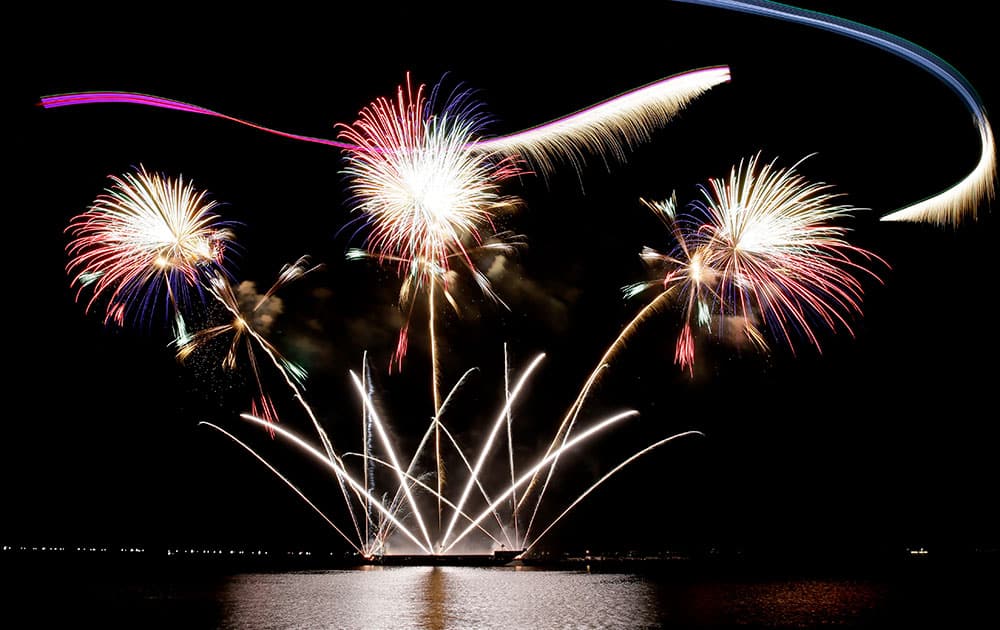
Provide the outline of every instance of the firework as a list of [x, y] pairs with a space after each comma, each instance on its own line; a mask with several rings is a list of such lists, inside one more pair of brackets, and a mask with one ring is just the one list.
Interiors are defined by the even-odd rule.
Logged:
[[[234, 238], [230, 227], [213, 212], [218, 203], [206, 199], [206, 192], [194, 189], [193, 183], [148, 172], [141, 165], [135, 172], [111, 177], [112, 185], [83, 213], [72, 219], [67, 230], [73, 237], [66, 248], [70, 258], [67, 268], [79, 299], [85, 287], [93, 292], [86, 305], [88, 311], [103, 297], [107, 298], [105, 321], [122, 324], [127, 316], [146, 318], [165, 292], [168, 303], [179, 318], [181, 305], [192, 292], [198, 292], [206, 278], [224, 271], [226, 245]], [[178, 320], [178, 330], [182, 331], [182, 320]]]
[[301, 367], [285, 358], [260, 332], [254, 322], [269, 323], [275, 314], [262, 312], [264, 305], [273, 302], [275, 292], [292, 281], [321, 267], [311, 265], [308, 257], [301, 257], [296, 263], [284, 266], [275, 283], [262, 295], [257, 295], [252, 283], [242, 283], [236, 290], [230, 281], [219, 273], [209, 279], [207, 284], [209, 292], [224, 309], [230, 318], [227, 322], [202, 329], [176, 340], [178, 358], [182, 363], [195, 352], [215, 340], [226, 336], [230, 338], [227, 349], [223, 354], [221, 365], [225, 370], [235, 370], [242, 356], [248, 362], [258, 392], [251, 408], [251, 412], [272, 421], [278, 421], [275, 407], [262, 382], [257, 352], [265, 353], [286, 379], [294, 391], [303, 385], [307, 373]]
[[[486, 243], [487, 237], [496, 237], [495, 216], [516, 206], [518, 200], [500, 193], [501, 183], [522, 173], [516, 158], [469, 152], [465, 147], [478, 139], [487, 120], [481, 106], [468, 91], [454, 91], [438, 108], [437, 97], [425, 98], [422, 85], [414, 91], [409, 83], [398, 88], [395, 100], [381, 98], [364, 108], [353, 125], [340, 125], [340, 136], [358, 148], [348, 150], [346, 173], [349, 177], [354, 211], [360, 214], [369, 228], [366, 253], [382, 264], [392, 265], [403, 278], [399, 305], [408, 314], [399, 335], [394, 362], [399, 367], [407, 350], [409, 325], [417, 293], [426, 293], [431, 346], [432, 382], [435, 416], [441, 407], [438, 372], [438, 352], [435, 328], [435, 299], [438, 288], [453, 308], [458, 308], [450, 287], [453, 267], [465, 268], [487, 296], [495, 297], [486, 278], [473, 261], [472, 250], [484, 247], [502, 249], [509, 246], [502, 242]], [[440, 457], [440, 431], [435, 432], [439, 494], [445, 480]]]
[[[481, 445], [474, 466], [438, 416], [428, 428], [404, 470], [398, 448], [389, 437], [387, 429], [372, 399], [368, 381], [351, 372], [352, 381], [362, 400], [363, 417], [370, 428], [362, 433], [363, 452], [343, 455], [360, 458], [364, 467], [357, 475], [347, 468], [340, 457], [331, 458], [288, 428], [272, 424], [269, 420], [252, 413], [241, 414], [242, 418], [268, 430], [272, 436], [289, 443], [329, 468], [340, 485], [350, 490], [344, 492], [349, 507], [353, 498], [364, 511], [365, 526], [363, 535], [354, 508], [349, 509], [356, 540], [348, 533], [349, 529], [338, 525], [291, 480], [283, 474], [262, 455], [231, 432], [209, 422], [200, 423], [223, 434], [259, 461], [296, 494], [362, 556], [369, 559], [388, 553], [389, 540], [397, 531], [427, 554], [448, 554], [475, 530], [496, 548], [508, 548], [526, 553], [560, 521], [599, 486], [632, 462], [655, 449], [678, 438], [702, 434], [697, 431], [685, 431], [660, 440], [624, 459], [572, 501], [536, 537], [509, 535], [509, 525], [499, 514], [499, 507], [512, 498], [518, 490], [569, 450], [604, 433], [625, 420], [637, 416], [635, 411], [621, 412], [595, 422], [525, 467], [525, 471], [519, 474], [512, 472], [510, 481], [491, 491], [484, 486], [485, 461], [491, 454], [496, 437], [503, 426], [511, 427], [511, 407], [544, 357], [539, 354], [524, 370], [513, 389], [504, 388], [504, 402], [491, 431]], [[424, 481], [428, 475], [414, 473], [415, 465], [429, 442], [436, 424], [440, 427], [465, 465], [469, 478], [459, 498], [453, 501]], [[417, 491], [437, 500], [453, 512], [447, 532], [434, 539], [428, 530]], [[369, 467], [376, 465], [388, 469], [397, 480], [395, 494], [376, 495], [374, 476]], [[465, 507], [473, 485], [479, 488], [485, 508], [475, 514]], [[449, 393], [442, 405], [442, 411], [474, 368], [467, 371]], [[368, 437], [371, 432], [377, 435], [380, 450], [386, 455], [376, 455]], [[460, 518], [465, 527], [453, 537], [452, 532]], [[484, 522], [492, 516], [496, 523], [496, 530]], [[517, 513], [511, 510], [511, 521]]]
[[[335, 450], [331, 440], [302, 393], [306, 372], [301, 367], [285, 358], [257, 329], [253, 322], [259, 319], [266, 321], [273, 315], [258, 313], [280, 288], [322, 267], [322, 265], [312, 265], [309, 256], [302, 256], [295, 263], [284, 265], [275, 283], [261, 296], [252, 290], [236, 293], [227, 278], [218, 273], [209, 279], [208, 286], [211, 295], [221, 304], [232, 319], [228, 322], [207, 328], [175, 341], [178, 348], [177, 357], [182, 362], [194, 352], [211, 341], [226, 335], [231, 335], [229, 347], [223, 356], [222, 365], [224, 369], [235, 369], [240, 356], [245, 356], [250, 366], [258, 394], [251, 404], [251, 414], [265, 418], [272, 427], [278, 416], [272, 399], [262, 382], [257, 351], [263, 352], [277, 370], [301, 407], [305, 411], [317, 432], [331, 465], [343, 469], [343, 462]], [[339, 479], [341, 490], [356, 526], [357, 523], [344, 479]]]
[[[773, 162], [758, 168], [759, 154], [733, 168], [728, 179], [713, 179], [701, 189], [706, 201], [693, 203], [694, 214], [678, 217], [675, 196], [663, 201], [643, 201], [662, 221], [677, 242], [672, 252], [666, 255], [646, 246], [640, 256], [645, 262], [667, 268], [661, 279], [625, 286], [625, 297], [634, 297], [653, 287], [661, 290], [624, 328], [602, 356], [560, 424], [547, 452], [551, 455], [568, 442], [584, 402], [613, 359], [643, 322], [670, 303], [680, 304], [685, 318], [675, 346], [675, 362], [692, 375], [695, 356], [694, 329], [738, 325], [740, 334], [757, 346], [767, 348], [762, 334], [755, 322], [767, 324], [793, 351], [800, 335], [819, 351], [821, 346], [813, 324], [815, 320], [832, 329], [840, 325], [853, 335], [846, 315], [861, 312], [862, 284], [850, 272], [859, 271], [878, 277], [853, 259], [885, 263], [875, 255], [844, 240], [847, 229], [833, 224], [856, 209], [836, 202], [837, 197], [826, 184], [809, 182], [792, 168], [776, 169]], [[516, 507], [523, 510], [541, 481], [537, 499], [526, 530], [528, 536], [560, 457], [555, 455], [549, 468], [538, 469]]]
[[[391, 470], [399, 482], [396, 498], [391, 501], [377, 498], [364, 481], [358, 481], [339, 460], [333, 461], [289, 429], [271, 425], [265, 419], [242, 413], [243, 418], [269, 430], [329, 467], [338, 479], [350, 486], [360, 501], [378, 511], [381, 518], [372, 536], [361, 543], [356, 543], [286, 477], [252, 448], [229, 432], [211, 423], [201, 423], [220, 432], [248, 451], [300, 497], [362, 555], [369, 558], [384, 553], [391, 533], [398, 530], [426, 554], [447, 554], [473, 531], [479, 531], [499, 548], [505, 546], [499, 538], [505, 537], [507, 545], [526, 550], [532, 547], [574, 508], [609, 478], [640, 457], [663, 445], [679, 438], [703, 434], [697, 431], [685, 431], [660, 440], [626, 458], [574, 499], [537, 537], [510, 540], [496, 510], [540, 471], [547, 468], [567, 451], [609, 430], [623, 421], [636, 416], [634, 411], [621, 412], [599, 420], [528, 466], [524, 472], [492, 498], [482, 487], [481, 474], [482, 462], [498, 429], [484, 442], [476, 467], [471, 466], [452, 437], [448, 434], [470, 472], [470, 479], [461, 499], [456, 503], [438, 494], [435, 489], [413, 474], [412, 468], [431, 432], [427, 432], [406, 471], [401, 467], [395, 447], [388, 438], [360, 379], [352, 373], [355, 386], [363, 396], [363, 402], [388, 454], [388, 461], [368, 453], [362, 454], [352, 453]], [[449, 533], [434, 544], [430, 540], [418, 502], [412, 492], [419, 489], [438, 499], [454, 512]], [[479, 485], [487, 506], [474, 516], [462, 509], [471, 485]], [[505, 404], [495, 428], [504, 425], [511, 401], [541, 358], [536, 357]], [[499, 534], [491, 533], [482, 523], [491, 516], [495, 517], [500, 528]], [[467, 525], [449, 541], [451, 529], [460, 517]], [[417, 521], [418, 531], [411, 530], [405, 523], [410, 516]], [[406, 511], [399, 498], [405, 494]]]
[[832, 330], [841, 326], [853, 335], [847, 315], [861, 313], [862, 284], [851, 272], [862, 271], [878, 279], [876, 275], [854, 260], [884, 262], [872, 253], [848, 243], [844, 238], [848, 230], [834, 223], [857, 209], [839, 202], [828, 184], [810, 182], [796, 171], [798, 164], [786, 169], [775, 168], [775, 162], [759, 165], [759, 154], [732, 168], [728, 178], [711, 179], [701, 190], [704, 200], [692, 203], [693, 215], [677, 218], [673, 202], [644, 202], [668, 225], [678, 245], [671, 254], [663, 254], [645, 247], [642, 259], [667, 266], [668, 271], [660, 281], [626, 287], [626, 295], [634, 295], [655, 284], [661, 286], [662, 296], [673, 296], [684, 305], [684, 323], [676, 345], [675, 362], [691, 371], [694, 360], [693, 328], [710, 328], [715, 319], [738, 321], [752, 341], [759, 344], [761, 337], [755, 322], [765, 326], [794, 351], [800, 337], [818, 350], [822, 349], [815, 328], [817, 322]]
[[[620, 159], [636, 144], [648, 140], [650, 134], [691, 101], [713, 87], [729, 80], [729, 67], [721, 66], [687, 72], [664, 79], [539, 126], [491, 139], [475, 139], [466, 147], [473, 152], [496, 152], [523, 156], [544, 174], [552, 171], [558, 162], [567, 161], [578, 169], [588, 153]], [[925, 70], [940, 80], [961, 99], [972, 115], [980, 137], [981, 147], [980, 158], [967, 176], [946, 190], [883, 216], [884, 221], [920, 221], [953, 226], [966, 217], [974, 217], [981, 201], [994, 197], [996, 181], [996, 148], [993, 132], [981, 99], [967, 79], [940, 57], [903, 38], [851, 20], [764, 0], [678, 0], [684, 2], [733, 10], [801, 24], [843, 35], [891, 53]], [[161, 97], [127, 92], [82, 92], [41, 97], [40, 104], [47, 108], [96, 103], [132, 103], [216, 117], [291, 139], [356, 150], [352, 143], [300, 135], [274, 129], [195, 105]]]
[[[458, 512], [464, 505], [473, 485], [477, 481], [487, 457], [490, 453], [494, 440], [502, 427], [509, 422], [509, 417], [511, 406], [528, 379], [544, 357], [544, 353], [536, 357], [527, 368], [510, 394], [505, 396], [505, 403], [504, 407], [494, 423], [492, 429], [482, 446], [474, 468], [458, 502], [458, 506], [442, 539], [442, 544], [446, 544], [457, 521]], [[511, 493], [515, 492], [516, 486], [512, 483]]]
[[[457, 91], [437, 110], [436, 98], [425, 98], [423, 85], [414, 91], [409, 82], [399, 87], [395, 100], [380, 98], [361, 111], [359, 119], [351, 125], [340, 125], [340, 136], [356, 147], [347, 151], [348, 163], [344, 171], [349, 176], [353, 211], [361, 215], [368, 228], [366, 253], [380, 263], [393, 266], [404, 279], [400, 294], [401, 307], [410, 312], [414, 294], [425, 290], [431, 300], [437, 286], [456, 309], [457, 304], [449, 288], [453, 267], [464, 267], [488, 296], [495, 297], [485, 276], [474, 264], [471, 250], [484, 246], [500, 248], [502, 244], [486, 240], [496, 236], [495, 217], [519, 205], [516, 198], [500, 194], [501, 183], [522, 173], [515, 158], [472, 153], [465, 148], [479, 137], [488, 119], [469, 92]], [[397, 363], [406, 350], [405, 326], [397, 350]]]

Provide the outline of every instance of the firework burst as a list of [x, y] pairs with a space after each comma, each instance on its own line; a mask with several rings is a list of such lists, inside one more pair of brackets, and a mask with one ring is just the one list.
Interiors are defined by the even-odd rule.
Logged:
[[[459, 309], [450, 287], [455, 267], [466, 269], [486, 296], [499, 300], [486, 277], [475, 264], [473, 255], [479, 248], [509, 250], [513, 245], [496, 232], [495, 216], [518, 206], [518, 199], [501, 194], [500, 183], [522, 174], [517, 157], [471, 152], [467, 147], [477, 141], [489, 118], [469, 91], [457, 90], [446, 96], [438, 109], [440, 83], [426, 99], [422, 85], [414, 92], [407, 76], [407, 84], [398, 88], [395, 100], [380, 98], [362, 110], [353, 125], [340, 125], [340, 137], [356, 147], [347, 150], [348, 164], [344, 171], [349, 177], [355, 212], [359, 213], [369, 228], [366, 252], [381, 264], [393, 265], [403, 278], [399, 303], [406, 315], [394, 356], [395, 366], [400, 367], [407, 350], [409, 325], [418, 293], [426, 292], [431, 350], [433, 403], [436, 416], [441, 408], [438, 369], [438, 352], [435, 328], [435, 295], [439, 287], [452, 308]], [[439, 496], [443, 487], [444, 471], [440, 455], [440, 430], [435, 431]]]
[[733, 327], [753, 345], [767, 349], [766, 341], [756, 322], [767, 324], [792, 349], [801, 334], [819, 351], [819, 338], [813, 329], [817, 321], [832, 329], [840, 325], [851, 333], [847, 315], [861, 313], [862, 283], [850, 273], [857, 270], [879, 278], [856, 260], [885, 262], [872, 253], [852, 245], [843, 238], [848, 230], [833, 224], [856, 209], [838, 202], [829, 185], [809, 182], [795, 170], [800, 162], [787, 169], [775, 169], [774, 162], [758, 167], [760, 154], [732, 168], [728, 179], [712, 179], [701, 190], [705, 200], [692, 203], [693, 213], [678, 216], [676, 196], [662, 201], [641, 200], [661, 220], [673, 237], [676, 245], [667, 255], [645, 246], [640, 254], [645, 263], [667, 269], [658, 279], [628, 285], [622, 290], [629, 299], [656, 287], [661, 290], [624, 328], [603, 354], [559, 426], [547, 452], [552, 464], [537, 470], [517, 504], [517, 510], [525, 509], [536, 490], [538, 497], [528, 523], [529, 532], [559, 459], [554, 453], [567, 444], [584, 403], [612, 361], [643, 322], [671, 303], [680, 305], [685, 319], [675, 345], [675, 363], [693, 375], [696, 328]]
[[765, 347], [757, 322], [771, 331], [794, 352], [799, 337], [820, 351], [817, 323], [831, 330], [841, 326], [853, 335], [848, 316], [861, 313], [863, 287], [854, 270], [879, 278], [858, 261], [886, 263], [872, 253], [845, 241], [847, 229], [834, 224], [857, 209], [840, 203], [828, 184], [810, 182], [795, 170], [802, 161], [787, 169], [776, 168], [774, 162], [760, 165], [759, 154], [732, 168], [728, 178], [711, 179], [701, 189], [703, 200], [692, 203], [692, 215], [677, 218], [674, 201], [643, 202], [663, 220], [674, 236], [676, 247], [669, 255], [645, 247], [641, 256], [647, 262], [665, 265], [668, 270], [661, 280], [625, 287], [626, 296], [633, 296], [656, 284], [663, 289], [657, 301], [675, 296], [683, 305], [685, 321], [676, 345], [675, 362], [691, 371], [694, 363], [694, 327], [710, 329], [714, 321], [736, 323], [754, 344]]
[[178, 309], [193, 291], [198, 292], [206, 278], [224, 271], [226, 245], [234, 238], [230, 228], [213, 212], [218, 203], [206, 199], [206, 193], [195, 189], [192, 182], [147, 172], [141, 165], [135, 172], [111, 177], [112, 185], [83, 213], [72, 219], [66, 231], [73, 237], [66, 249], [71, 259], [67, 267], [79, 300], [85, 287], [93, 292], [86, 305], [88, 312], [102, 296], [106, 296], [105, 321], [121, 325], [129, 315], [141, 320], [152, 311], [164, 292], [177, 320], [178, 332], [184, 330]]
[[[455, 266], [467, 270], [485, 294], [497, 300], [486, 277], [473, 262], [473, 254], [482, 248], [509, 249], [508, 234], [496, 232], [494, 218], [519, 206], [519, 199], [501, 194], [499, 184], [522, 173], [517, 158], [470, 152], [466, 146], [476, 141], [489, 119], [469, 91], [453, 91], [437, 113], [437, 89], [429, 100], [422, 85], [414, 91], [409, 83], [398, 88], [396, 99], [379, 98], [363, 110], [353, 125], [340, 125], [340, 137], [354, 146], [347, 150], [348, 164], [344, 171], [349, 176], [353, 210], [361, 215], [369, 230], [365, 253], [383, 264], [393, 266], [404, 279], [400, 293], [401, 308], [411, 314], [414, 295], [425, 290], [432, 299], [435, 287], [440, 287], [449, 303], [457, 310], [457, 303], [450, 289]], [[395, 356], [397, 366], [406, 353], [407, 329], [404, 325]], [[362, 255], [356, 249], [349, 256]]]

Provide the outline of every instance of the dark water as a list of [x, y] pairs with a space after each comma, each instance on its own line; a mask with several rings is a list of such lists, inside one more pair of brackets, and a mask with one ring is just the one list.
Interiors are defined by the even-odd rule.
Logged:
[[1000, 628], [997, 608], [1000, 582], [994, 567], [956, 572], [947, 567], [913, 565], [866, 577], [827, 576], [755, 575], [740, 571], [667, 570], [599, 571], [530, 568], [388, 567], [319, 570], [226, 572], [211, 566], [164, 567], [108, 566], [83, 567], [27, 566], [6, 566], [3, 613], [7, 627], [255, 628], [415, 628], [437, 630], [456, 628], [876, 628]]

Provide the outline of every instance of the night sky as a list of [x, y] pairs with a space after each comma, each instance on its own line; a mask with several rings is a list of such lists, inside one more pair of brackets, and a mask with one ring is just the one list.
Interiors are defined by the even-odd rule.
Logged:
[[[47, 14], [25, 24], [33, 44], [16, 52], [8, 192], [8, 414], [2, 444], [3, 513], [0, 544], [261, 544], [347, 548], [338, 537], [276, 478], [237, 446], [197, 422], [214, 421], [257, 445], [343, 525], [346, 513], [325, 473], [239, 418], [250, 398], [243, 378], [218, 371], [210, 355], [181, 367], [173, 357], [166, 317], [139, 327], [109, 328], [75, 301], [65, 270], [65, 226], [108, 185], [107, 177], [138, 166], [191, 179], [222, 204], [224, 218], [238, 222], [235, 276], [266, 288], [283, 265], [306, 253], [326, 268], [281, 292], [284, 308], [269, 339], [309, 370], [306, 395], [341, 451], [358, 448], [359, 408], [347, 374], [368, 350], [381, 405], [402, 446], [413, 445], [432, 413], [427, 350], [421, 318], [402, 374], [386, 372], [398, 322], [396, 276], [369, 263], [343, 261], [346, 249], [364, 244], [351, 226], [340, 150], [276, 137], [217, 119], [130, 105], [95, 105], [46, 111], [36, 105], [42, 95], [89, 90], [130, 90], [176, 99], [295, 133], [330, 138], [375, 97], [392, 94], [409, 71], [415, 82], [436, 83], [444, 74], [479, 90], [500, 135], [540, 123], [672, 74], [727, 63], [734, 79], [696, 100], [625, 163], [606, 166], [595, 156], [579, 175], [565, 167], [548, 180], [529, 175], [504, 187], [526, 204], [501, 224], [527, 238], [497, 289], [511, 310], [463, 292], [463, 318], [444, 311], [442, 375], [446, 388], [471, 366], [480, 368], [457, 398], [451, 425], [465, 443], [477, 445], [501, 402], [504, 342], [518, 370], [540, 351], [548, 355], [514, 414], [517, 449], [524, 463], [543, 447], [605, 348], [652, 294], [625, 302], [620, 287], [649, 277], [637, 254], [644, 245], [668, 251], [671, 238], [638, 197], [696, 199], [697, 186], [757, 152], [786, 166], [812, 153], [800, 170], [809, 179], [831, 183], [857, 208], [850, 240], [881, 255], [892, 268], [873, 266], [885, 284], [866, 279], [864, 317], [852, 319], [853, 332], [820, 330], [823, 354], [801, 342], [795, 355], [774, 338], [770, 356], [701, 338], [694, 378], [672, 364], [680, 313], [669, 309], [644, 324], [585, 408], [584, 422], [628, 408], [641, 415], [565, 462], [545, 506], [550, 516], [623, 457], [657, 439], [692, 428], [707, 433], [657, 450], [606, 484], [545, 540], [549, 548], [660, 548], [686, 544], [796, 548], [806, 545], [977, 547], [1000, 545], [994, 399], [996, 342], [994, 213], [984, 204], [977, 220], [956, 229], [878, 222], [879, 216], [945, 189], [969, 172], [979, 157], [978, 136], [963, 102], [932, 75], [873, 47], [805, 27], [708, 8], [667, 3], [655, 9], [614, 5], [614, 12], [523, 14], [517, 6], [467, 14], [419, 4], [392, 16], [382, 7], [330, 15], [290, 9], [274, 14], [208, 15], [167, 4], [151, 23], [131, 14], [74, 7], [55, 24]], [[992, 24], [964, 1], [922, 9], [903, 3], [804, 2], [909, 39], [941, 56], [966, 76], [993, 113], [997, 107]], [[307, 420], [276, 381], [273, 390], [284, 426], [313, 438]]]

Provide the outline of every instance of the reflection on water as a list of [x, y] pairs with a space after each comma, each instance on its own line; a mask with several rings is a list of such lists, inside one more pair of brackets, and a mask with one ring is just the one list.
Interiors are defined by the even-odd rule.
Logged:
[[740, 626], [754, 628], [813, 628], [835, 625], [839, 627], [871, 627], [888, 593], [888, 588], [885, 584], [867, 581], [803, 579], [790, 581], [760, 582], [703, 582], [661, 589], [661, 622], [667, 627], [715, 628]]
[[846, 579], [724, 577], [681, 571], [660, 574], [604, 573], [519, 567], [491, 568], [449, 567], [363, 567], [358, 569], [224, 574], [192, 567], [164, 572], [148, 568], [140, 572], [116, 567], [22, 565], [3, 567], [6, 589], [0, 589], [0, 621], [30, 620], [30, 627], [225, 628], [308, 628], [377, 629], [558, 628], [779, 629], [800, 628], [961, 628], [1000, 627], [1000, 616], [994, 602], [1000, 585], [997, 571], [938, 570], [915, 573], [906, 571], [878, 578]]
[[445, 619], [446, 597], [447, 593], [445, 571], [439, 567], [433, 567], [421, 578], [424, 582], [424, 591], [423, 595], [424, 603], [422, 626], [428, 630], [443, 630], [447, 627]]
[[449, 567], [369, 567], [365, 569], [308, 573], [250, 574], [234, 576], [222, 594], [224, 628], [266, 627], [411, 628], [442, 630], [449, 628], [641, 628], [658, 627], [655, 591], [649, 582], [630, 575], [512, 569]]

